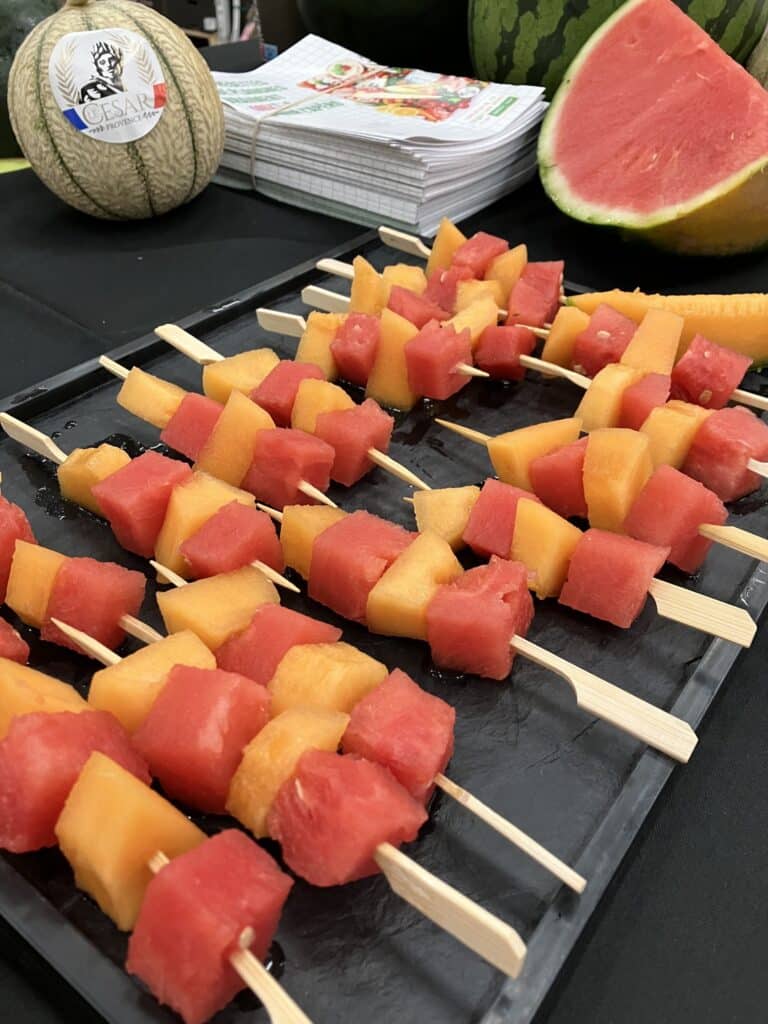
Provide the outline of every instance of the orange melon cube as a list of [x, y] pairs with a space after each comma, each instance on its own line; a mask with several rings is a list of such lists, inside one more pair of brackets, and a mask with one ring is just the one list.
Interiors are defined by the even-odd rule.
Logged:
[[641, 370], [645, 373], [654, 373], [669, 376], [675, 364], [684, 326], [684, 318], [670, 311], [652, 308], [645, 315], [620, 359], [620, 364]]
[[427, 279], [423, 269], [416, 265], [400, 263], [385, 267], [381, 275], [385, 305], [389, 302], [390, 292], [393, 287], [398, 286], [419, 295], [423, 294], [427, 286]]
[[283, 510], [283, 517], [280, 532], [280, 540], [285, 564], [300, 574], [305, 580], [309, 580], [313, 545], [316, 538], [325, 530], [348, 514], [341, 509], [318, 505], [300, 505], [286, 506]]
[[497, 324], [498, 318], [498, 303], [488, 295], [477, 299], [444, 323], [452, 326], [457, 334], [466, 329], [470, 330], [471, 343], [473, 350], [478, 345], [480, 337], [486, 328]]
[[243, 481], [252, 463], [258, 433], [265, 429], [272, 429], [276, 426], [270, 415], [242, 392], [232, 390], [222, 411], [200, 453], [195, 468], [217, 479], [236, 487]]
[[501, 290], [501, 300], [497, 304], [504, 307], [508, 305], [509, 295], [522, 274], [528, 262], [527, 248], [525, 244], [520, 244], [496, 257], [491, 263], [485, 273], [485, 279], [498, 282]]
[[468, 239], [448, 218], [443, 218], [440, 224], [432, 245], [431, 252], [427, 262], [426, 272], [429, 277], [436, 270], [449, 268], [456, 250]]
[[474, 485], [460, 487], [444, 488], [427, 491], [414, 491], [413, 504], [419, 532], [431, 531], [442, 537], [455, 551], [464, 546], [463, 537], [471, 511], [479, 496], [480, 488]]
[[290, 648], [281, 660], [273, 677], [268, 684], [271, 697], [271, 716], [275, 717], [291, 708], [310, 707], [349, 714], [357, 703], [387, 677], [389, 671], [385, 665], [349, 644], [337, 643], [301, 644]]
[[299, 342], [294, 359], [299, 363], [309, 363], [319, 367], [327, 379], [334, 379], [339, 375], [330, 346], [345, 318], [345, 314], [312, 311], [307, 318], [307, 327]]
[[541, 353], [542, 359], [567, 368], [572, 367], [575, 344], [578, 336], [588, 327], [590, 316], [573, 306], [561, 306], [554, 319]]
[[427, 640], [427, 608], [440, 587], [462, 574], [463, 570], [448, 542], [435, 533], [428, 531], [418, 535], [387, 569], [369, 593], [366, 608], [366, 621], [370, 631], [387, 635]]
[[63, 497], [99, 515], [103, 514], [98, 503], [92, 493], [91, 488], [122, 468], [130, 462], [130, 456], [122, 449], [106, 443], [94, 448], [76, 448], [57, 469], [58, 482]]
[[645, 375], [643, 371], [619, 364], [609, 364], [599, 371], [583, 396], [575, 414], [583, 419], [583, 431], [588, 432], [598, 429], [616, 426], [619, 422], [623, 396], [626, 389]]
[[109, 711], [118, 719], [129, 733], [135, 732], [143, 722], [165, 684], [168, 674], [175, 665], [182, 665], [204, 669], [216, 669], [216, 657], [193, 632], [186, 630], [171, 635], [138, 650], [116, 663], [95, 673], [91, 682], [87, 703], [98, 710]]
[[311, 434], [315, 432], [317, 416], [324, 412], [345, 410], [355, 407], [355, 403], [343, 389], [329, 382], [310, 378], [302, 381], [298, 387], [291, 415], [291, 427]]
[[353, 261], [354, 275], [351, 288], [349, 311], [374, 315], [378, 315], [386, 304], [386, 290], [382, 277], [364, 257], [357, 255]]
[[684, 463], [694, 438], [700, 426], [713, 411], [683, 401], [673, 400], [662, 406], [653, 409], [639, 431], [648, 438], [651, 458], [654, 468], [664, 464], [680, 470]]
[[582, 420], [578, 416], [533, 425], [502, 434], [490, 439], [487, 444], [488, 453], [497, 475], [504, 482], [531, 492], [533, 490], [528, 470], [533, 459], [546, 454], [563, 445], [569, 444], [577, 440], [582, 428]]
[[203, 369], [202, 378], [203, 391], [207, 396], [225, 406], [233, 390], [248, 395], [259, 385], [280, 360], [278, 355], [272, 349], [262, 348], [244, 352], [206, 365]]
[[582, 535], [580, 529], [541, 503], [522, 497], [517, 505], [513, 538], [510, 556], [513, 560], [523, 563], [531, 574], [528, 587], [541, 599], [558, 596], [567, 576], [571, 557]]
[[373, 366], [367, 382], [366, 395], [374, 399], [383, 405], [405, 410], [413, 408], [420, 396], [409, 387], [405, 345], [418, 334], [418, 329], [409, 321], [388, 309], [384, 309], [381, 314], [380, 337]]
[[187, 393], [183, 388], [148, 373], [137, 367], [133, 367], [124, 381], [117, 396], [117, 404], [137, 417], [161, 430], [165, 428]]
[[258, 837], [269, 835], [266, 826], [268, 812], [280, 788], [294, 773], [298, 761], [306, 751], [315, 749], [336, 752], [349, 722], [349, 715], [340, 712], [309, 708], [295, 707], [270, 720], [245, 748], [241, 762], [231, 782], [227, 802], [227, 811]]
[[133, 929], [147, 887], [152, 877], [148, 862], [159, 851], [171, 859], [201, 844], [206, 838], [205, 834], [169, 802], [129, 772], [101, 753], [95, 751], [87, 761], [70, 793], [55, 829], [61, 850], [73, 869], [77, 886], [89, 894], [122, 931]]
[[592, 431], [587, 444], [583, 470], [584, 491], [591, 527], [622, 533], [623, 525], [631, 507], [653, 471], [653, 465], [648, 438], [641, 432], [620, 428]]
[[502, 287], [498, 281], [492, 280], [467, 280], [458, 282], [456, 294], [455, 311], [460, 312], [476, 302], [486, 297], [491, 298], [497, 308], [504, 304]]
[[65, 555], [47, 548], [18, 539], [15, 545], [6, 594], [6, 603], [19, 617], [25, 623], [37, 629], [42, 628], [54, 583], [59, 570], [67, 559]]
[[5, 658], [0, 658], [0, 740], [5, 736], [15, 716], [39, 712], [51, 713], [65, 711], [77, 712], [89, 710], [88, 705], [72, 686], [57, 679]]

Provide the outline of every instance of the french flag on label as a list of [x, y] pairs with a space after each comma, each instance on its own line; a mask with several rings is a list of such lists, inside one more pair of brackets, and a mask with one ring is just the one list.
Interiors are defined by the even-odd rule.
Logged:
[[161, 83], [158, 83], [153, 86], [154, 98], [154, 109], [164, 108], [166, 101], [166, 86], [165, 81]]
[[88, 126], [82, 119], [75, 108], [71, 108], [63, 110], [64, 115], [77, 130], [80, 131], [86, 130]]

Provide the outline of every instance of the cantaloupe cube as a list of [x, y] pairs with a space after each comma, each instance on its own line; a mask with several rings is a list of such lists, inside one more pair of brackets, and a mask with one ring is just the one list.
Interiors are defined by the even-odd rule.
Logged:
[[561, 306], [556, 315], [549, 332], [541, 353], [542, 359], [564, 367], [571, 367], [573, 363], [573, 354], [577, 338], [588, 326], [590, 318], [587, 314], [572, 306]]
[[447, 541], [435, 533], [428, 531], [420, 534], [395, 560], [384, 573], [369, 593], [366, 608], [366, 621], [370, 631], [388, 635], [427, 640], [427, 608], [440, 586], [462, 574], [463, 570]]
[[269, 414], [240, 391], [231, 391], [223, 409], [200, 453], [195, 468], [234, 486], [240, 486], [252, 463], [257, 434], [262, 430], [275, 428], [274, 422]]
[[87, 703], [96, 709], [111, 712], [131, 734], [135, 732], [143, 722], [166, 681], [169, 672], [176, 664], [205, 669], [216, 669], [216, 659], [212, 652], [193, 632], [187, 630], [170, 635], [162, 640], [139, 649], [118, 662], [95, 673], [91, 682]]
[[430, 530], [440, 536], [449, 543], [453, 550], [457, 550], [464, 546], [463, 537], [471, 511], [479, 496], [480, 488], [474, 485], [460, 487], [444, 488], [427, 491], [414, 491], [413, 502], [418, 529], [421, 533]]
[[583, 471], [584, 492], [591, 526], [614, 532], [623, 532], [623, 525], [632, 505], [653, 471], [653, 465], [648, 438], [641, 432], [620, 428], [598, 430], [591, 433], [586, 448]]
[[648, 438], [653, 466], [668, 465], [679, 470], [684, 463], [696, 433], [703, 422], [713, 411], [688, 403], [672, 399], [664, 405], [653, 409], [641, 428], [641, 433]]
[[510, 293], [522, 274], [528, 262], [527, 248], [525, 244], [520, 244], [493, 259], [485, 273], [485, 279], [498, 282], [501, 288], [501, 300], [498, 305], [507, 308]]
[[529, 469], [531, 462], [540, 456], [547, 454], [557, 448], [577, 440], [582, 428], [582, 420], [578, 416], [569, 418], [540, 423], [499, 435], [489, 440], [487, 445], [489, 457], [500, 480], [504, 482], [528, 491], [532, 491]]
[[367, 382], [366, 395], [374, 399], [383, 405], [405, 410], [412, 408], [420, 397], [409, 387], [405, 345], [418, 334], [418, 329], [409, 321], [388, 309], [383, 309], [381, 316], [381, 331], [375, 361]]
[[437, 233], [433, 242], [426, 269], [427, 276], [431, 275], [435, 270], [448, 268], [452, 261], [454, 253], [468, 239], [448, 218], [442, 218]]
[[456, 296], [455, 311], [459, 313], [475, 302], [487, 297], [492, 299], [497, 308], [504, 304], [502, 287], [497, 280], [467, 280], [458, 282]]
[[292, 708], [269, 722], [245, 748], [242, 760], [231, 782], [226, 810], [258, 837], [268, 836], [266, 825], [268, 812], [280, 788], [293, 774], [300, 757], [308, 750], [317, 749], [335, 752], [338, 748], [349, 721], [349, 715], [339, 712], [308, 708]]
[[14, 717], [37, 712], [46, 712], [51, 713], [65, 711], [77, 712], [89, 710], [89, 706], [72, 686], [47, 675], [5, 658], [0, 658], [0, 740], [5, 736]]
[[684, 326], [684, 318], [667, 310], [653, 308], [648, 310], [623, 353], [620, 360], [622, 365], [636, 368], [648, 373], [654, 373], [669, 376], [674, 366]]
[[355, 407], [355, 402], [342, 388], [327, 381], [312, 379], [305, 379], [299, 385], [291, 414], [291, 426], [295, 429], [301, 430], [311, 434], [315, 433], [317, 416], [325, 412], [350, 409]]
[[129, 931], [135, 924], [146, 888], [153, 876], [148, 862], [159, 851], [172, 858], [201, 844], [207, 837], [175, 807], [132, 774], [101, 753], [95, 751], [87, 761], [70, 793], [55, 829], [60, 848], [74, 870], [76, 885], [90, 895], [122, 931]]
[[418, 295], [425, 293], [427, 285], [427, 278], [422, 268], [411, 264], [400, 263], [390, 265], [384, 268], [381, 275], [384, 293], [384, 305], [389, 302], [390, 292], [393, 287], [398, 286]]
[[41, 630], [44, 621], [52, 589], [59, 570], [67, 559], [65, 555], [47, 548], [18, 539], [15, 545], [6, 594], [6, 604], [27, 624]]
[[353, 261], [354, 275], [350, 295], [350, 302], [349, 311], [374, 315], [378, 315], [386, 304], [386, 290], [381, 276], [369, 262], [363, 256], [356, 256]]
[[452, 326], [457, 334], [466, 329], [470, 330], [471, 343], [473, 349], [477, 347], [481, 335], [486, 328], [497, 324], [498, 318], [498, 303], [489, 296], [482, 296], [444, 323]]
[[97, 514], [102, 515], [99, 505], [92, 493], [91, 488], [122, 468], [130, 462], [130, 456], [122, 449], [106, 443], [94, 448], [76, 448], [57, 469], [57, 475], [60, 488], [63, 497]]
[[170, 382], [161, 379], [144, 371], [137, 367], [133, 367], [124, 381], [117, 396], [117, 404], [139, 418], [161, 430], [166, 427], [187, 393], [185, 390]]
[[280, 661], [274, 676], [268, 685], [271, 696], [270, 714], [273, 718], [290, 708], [307, 707], [350, 713], [356, 704], [387, 677], [389, 671], [385, 665], [349, 644], [337, 643], [301, 644], [290, 648]]
[[313, 364], [319, 367], [327, 379], [332, 380], [338, 376], [338, 370], [330, 347], [340, 326], [344, 321], [346, 315], [337, 313], [323, 313], [314, 310], [307, 318], [307, 327], [300, 340], [294, 357], [296, 362]]
[[203, 391], [207, 396], [223, 405], [227, 402], [232, 392], [236, 391], [249, 395], [264, 379], [280, 360], [278, 355], [270, 348], [261, 348], [244, 352], [204, 366], [202, 377]]
[[576, 411], [576, 415], [582, 418], [584, 432], [609, 427], [615, 427], [619, 421], [623, 396], [627, 388], [638, 381], [644, 375], [643, 371], [619, 364], [609, 364], [597, 373], [582, 399]]
[[181, 545], [223, 506], [235, 500], [246, 505], [255, 505], [255, 498], [246, 492], [200, 472], [196, 472], [188, 482], [173, 489], [168, 505], [164, 521], [156, 542], [155, 550], [156, 560], [166, 567], [186, 578], [189, 568], [180, 550]]
[[309, 580], [313, 545], [316, 538], [326, 529], [347, 515], [342, 509], [318, 505], [298, 505], [286, 506], [283, 510], [283, 517], [280, 529], [280, 540], [285, 564], [300, 574], [305, 580]]
[[558, 596], [567, 576], [570, 559], [582, 535], [580, 529], [544, 505], [531, 499], [523, 498], [518, 501], [510, 557], [526, 566], [530, 574], [529, 587], [541, 599]]

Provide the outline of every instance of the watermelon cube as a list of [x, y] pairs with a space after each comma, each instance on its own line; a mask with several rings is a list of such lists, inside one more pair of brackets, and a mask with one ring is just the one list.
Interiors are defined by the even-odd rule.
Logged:
[[200, 528], [181, 544], [180, 551], [189, 566], [192, 577], [203, 578], [235, 570], [258, 560], [281, 572], [284, 567], [281, 545], [272, 520], [267, 514], [251, 506], [247, 506], [234, 500], [220, 509], [204, 522]]
[[468, 383], [470, 378], [456, 370], [458, 363], [473, 364], [472, 349], [470, 330], [465, 329], [457, 333], [451, 325], [441, 326], [437, 320], [430, 320], [405, 346], [405, 353], [409, 385], [412, 391], [433, 399], [440, 400], [450, 397]]
[[343, 753], [352, 753], [386, 766], [416, 800], [426, 801], [432, 793], [435, 776], [444, 771], [453, 753], [455, 712], [451, 706], [439, 698], [426, 692], [401, 670], [396, 669], [377, 687], [360, 701], [353, 710], [343, 741]]
[[547, 302], [546, 322], [551, 322], [555, 317], [560, 307], [560, 296], [563, 284], [564, 261], [527, 262], [520, 276], [519, 280], [537, 290]]
[[243, 749], [269, 720], [270, 696], [265, 687], [245, 676], [217, 669], [203, 669], [180, 665], [171, 670], [162, 689], [133, 739], [137, 749], [146, 760], [154, 777], [159, 780], [167, 795], [198, 810], [223, 814], [231, 780], [242, 756]]
[[187, 464], [152, 451], [147, 451], [113, 474], [94, 486], [92, 490], [119, 543], [126, 549], [146, 558], [153, 557], [156, 541], [164, 521], [171, 494], [175, 488], [191, 479], [192, 471]]
[[587, 518], [588, 513], [583, 484], [583, 470], [588, 436], [571, 443], [558, 447], [551, 452], [537, 457], [530, 463], [529, 473], [534, 493], [546, 506], [565, 518], [576, 517]]
[[471, 569], [454, 581], [441, 587], [427, 610], [428, 639], [435, 664], [441, 667], [498, 680], [506, 678], [510, 673], [515, 653], [510, 642], [515, 635], [525, 636], [533, 617], [533, 605], [528, 588], [528, 571], [522, 564], [501, 559], [494, 556], [488, 564]]
[[368, 454], [371, 448], [383, 453], [388, 451], [395, 420], [371, 399], [366, 399], [362, 404], [350, 409], [342, 409], [319, 413], [315, 426], [315, 435], [333, 448], [335, 455], [331, 475], [333, 480], [346, 486], [351, 486], [364, 476], [373, 466]]
[[22, 664], [26, 664], [29, 657], [29, 646], [15, 629], [4, 619], [0, 618], [0, 657]]
[[324, 372], [317, 365], [310, 363], [299, 363], [292, 360], [281, 360], [266, 376], [260, 384], [250, 394], [251, 399], [269, 413], [277, 426], [284, 427], [290, 426], [292, 411], [298, 389], [303, 380], [308, 379], [325, 380]]
[[111, 714], [101, 711], [86, 711], [79, 713], [62, 711], [54, 713], [32, 713], [16, 717], [0, 746], [0, 847], [18, 854], [57, 844], [54, 828], [72, 786], [93, 751], [99, 751], [148, 784], [151, 780], [146, 763], [132, 746], [128, 734]]
[[322, 532], [315, 540], [313, 546], [308, 590], [310, 596], [343, 617], [364, 623], [365, 619], [368, 595], [385, 571], [414, 539], [418, 535], [362, 510], [348, 515]]
[[303, 754], [292, 777], [282, 785], [269, 813], [268, 822], [270, 834], [281, 843], [283, 858], [291, 869], [312, 884], [325, 887], [344, 884], [379, 872], [374, 858], [377, 848], [384, 842], [396, 847], [415, 838], [427, 815], [423, 805], [415, 800], [385, 767], [359, 757], [314, 750]]
[[547, 296], [542, 293], [539, 289], [521, 277], [510, 292], [507, 311], [506, 324], [510, 326], [517, 325], [523, 325], [531, 327], [542, 327], [549, 322], [551, 304]]
[[285, 902], [293, 883], [264, 850], [240, 832], [229, 828], [166, 865], [149, 883], [129, 945], [126, 971], [139, 977], [161, 1003], [171, 1006], [187, 1024], [203, 1024], [245, 987], [243, 982], [228, 960], [239, 947], [240, 936], [246, 928], [253, 937], [249, 947], [257, 959], [264, 959], [272, 941]]
[[667, 559], [670, 550], [668, 546], [661, 547], [598, 529], [589, 529], [582, 536], [572, 555], [568, 575], [559, 597], [561, 604], [623, 628], [629, 628], [643, 609], [652, 580]]
[[0, 496], [0, 599], [4, 602], [6, 593], [16, 541], [20, 540], [33, 544], [37, 543], [26, 515], [20, 507]]
[[509, 249], [509, 243], [502, 238], [481, 231], [474, 234], [459, 246], [453, 254], [452, 267], [465, 267], [471, 271], [472, 277], [482, 279], [491, 262]]
[[727, 511], [718, 497], [700, 483], [669, 466], [660, 466], [649, 479], [633, 504], [624, 524], [624, 530], [630, 536], [647, 543], [670, 548], [669, 561], [685, 572], [694, 573], [701, 565], [713, 542], [699, 534], [699, 527], [704, 524], [723, 525], [727, 518]]
[[437, 269], [430, 273], [424, 297], [435, 304], [440, 308], [451, 311], [456, 309], [458, 283], [473, 279], [472, 269], [465, 266], [453, 266], [446, 269]]
[[627, 387], [622, 393], [618, 426], [635, 430], [640, 430], [653, 409], [665, 404], [670, 395], [671, 379], [668, 375], [656, 373], [649, 373]]
[[188, 392], [160, 435], [160, 440], [170, 448], [181, 453], [193, 461], [197, 461], [202, 450], [209, 438], [223, 410], [223, 406], [206, 396]]
[[751, 363], [750, 357], [710, 342], [701, 335], [696, 333], [682, 357], [673, 368], [671, 381], [672, 397], [713, 409], [720, 409], [726, 405], [734, 390], [738, 388]]
[[419, 295], [400, 286], [393, 286], [390, 292], [388, 303], [389, 308], [419, 328], [423, 327], [430, 321], [442, 321], [447, 319], [452, 315], [425, 295]]
[[135, 616], [140, 610], [145, 594], [146, 579], [143, 574], [110, 562], [102, 562], [89, 558], [68, 558], [56, 576], [49, 600], [45, 618], [41, 631], [41, 638], [81, 653], [79, 646], [63, 634], [51, 621], [53, 617], [82, 631], [114, 650], [126, 636], [120, 620], [125, 615]]
[[573, 367], [588, 376], [593, 377], [608, 364], [619, 362], [621, 357], [635, 333], [637, 326], [635, 322], [617, 311], [605, 303], [598, 306], [590, 319], [588, 327], [576, 338], [573, 351]]
[[330, 346], [330, 351], [335, 361], [339, 376], [355, 384], [365, 386], [375, 361], [380, 336], [380, 321], [377, 315], [363, 313], [350, 313], [339, 327]]
[[261, 431], [257, 436], [253, 462], [242, 484], [243, 488], [256, 496], [258, 500], [280, 509], [285, 505], [308, 503], [315, 500], [306, 496], [298, 488], [299, 483], [306, 481], [325, 493], [330, 483], [330, 474], [334, 459], [334, 449], [319, 438], [291, 428], [278, 428]]
[[768, 459], [768, 424], [744, 407], [728, 407], [714, 412], [706, 418], [696, 432], [682, 468], [683, 472], [704, 484], [724, 502], [733, 501], [759, 488], [761, 484], [761, 477], [748, 469], [749, 459], [761, 461]]
[[474, 552], [482, 557], [496, 555], [505, 559], [510, 557], [518, 501], [522, 498], [530, 498], [538, 502], [537, 497], [529, 492], [489, 477], [481, 489], [480, 494], [471, 511], [462, 539]]
[[491, 326], [485, 328], [480, 338], [479, 344], [475, 352], [475, 364], [495, 378], [514, 380], [522, 380], [526, 369], [520, 364], [520, 355], [531, 355], [536, 345], [536, 337], [530, 330], [519, 326]]

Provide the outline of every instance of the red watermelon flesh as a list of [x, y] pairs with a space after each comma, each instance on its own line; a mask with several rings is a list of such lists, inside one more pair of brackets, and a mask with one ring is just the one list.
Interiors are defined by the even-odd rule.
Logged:
[[15, 629], [4, 619], [0, 618], [0, 657], [23, 664], [27, 663], [29, 656], [29, 646]]
[[509, 244], [505, 239], [480, 231], [471, 236], [457, 248], [453, 255], [452, 266], [457, 267], [465, 267], [471, 271], [473, 278], [482, 279], [491, 262], [509, 249]]
[[27, 714], [14, 718], [7, 734], [0, 744], [0, 848], [20, 853], [56, 845], [54, 827], [82, 767], [94, 751], [99, 751], [149, 785], [151, 780], [147, 765], [132, 745], [129, 736], [118, 721], [109, 712], [85, 711], [81, 713], [65, 712]]
[[92, 491], [121, 546], [145, 558], [153, 558], [156, 541], [164, 521], [169, 500], [174, 489], [191, 479], [192, 471], [188, 464], [148, 450], [94, 486]]
[[474, 357], [476, 365], [495, 378], [514, 380], [522, 380], [526, 369], [520, 364], [520, 355], [531, 355], [536, 345], [536, 337], [530, 330], [519, 326], [489, 326], [483, 331]]
[[549, 322], [551, 304], [547, 296], [521, 277], [510, 291], [506, 322], [507, 326], [520, 325], [535, 327], [542, 327]]
[[394, 285], [391, 289], [387, 307], [413, 324], [420, 329], [431, 320], [442, 321], [448, 319], [451, 314], [424, 295], [419, 295], [401, 286]]
[[467, 266], [452, 266], [447, 269], [439, 269], [430, 274], [424, 296], [440, 308], [451, 311], [455, 309], [458, 282], [473, 279], [473, 271]]
[[720, 409], [726, 405], [734, 390], [738, 388], [751, 363], [751, 359], [747, 356], [715, 344], [697, 333], [691, 341], [685, 353], [675, 366], [672, 373], [672, 397], [713, 409]]
[[683, 466], [683, 471], [709, 488], [724, 502], [733, 501], [759, 488], [762, 482], [761, 477], [746, 468], [750, 459], [761, 461], [768, 459], [768, 426], [757, 416], [744, 407], [729, 407], [713, 412], [703, 423], [696, 434]]
[[298, 389], [302, 381], [306, 379], [324, 380], [325, 376], [320, 367], [310, 363], [298, 363], [291, 360], [281, 360], [251, 393], [250, 398], [270, 415], [277, 426], [290, 427], [292, 411]]
[[397, 668], [377, 687], [362, 699], [352, 711], [351, 719], [343, 738], [343, 752], [356, 754], [387, 767], [416, 800], [426, 801], [433, 791], [435, 775], [444, 771], [453, 753], [455, 710], [444, 701], [428, 693], [403, 672]]
[[351, 486], [364, 476], [373, 466], [367, 452], [373, 448], [385, 454], [388, 450], [394, 425], [394, 418], [387, 413], [372, 399], [366, 399], [363, 403], [350, 409], [329, 411], [317, 416], [315, 434], [333, 448], [335, 455], [331, 475], [333, 480], [345, 486]]
[[0, 496], [0, 599], [4, 602], [16, 541], [21, 540], [34, 544], [36, 540], [26, 515], [20, 507]]
[[563, 285], [564, 261], [531, 262], [527, 263], [521, 275], [520, 279], [538, 291], [547, 302], [547, 309], [546, 322], [552, 322], [560, 306], [560, 297]]
[[483, 485], [478, 498], [472, 508], [463, 536], [463, 541], [477, 554], [483, 557], [494, 555], [504, 558], [510, 557], [518, 501], [523, 497], [539, 502], [538, 498], [530, 492], [502, 482], [494, 478], [488, 478]]
[[264, 686], [245, 676], [218, 669], [206, 669], [177, 665], [171, 670], [163, 687], [140, 728], [133, 736], [135, 745], [168, 795], [198, 810], [223, 814], [231, 779], [241, 760], [243, 749], [269, 720], [270, 695]]
[[588, 436], [566, 445], [561, 446], [546, 454], [533, 459], [529, 467], [529, 473], [534, 492], [543, 504], [565, 518], [575, 517], [588, 518], [588, 513], [583, 484], [583, 470]]
[[435, 400], [442, 400], [456, 393], [469, 382], [470, 378], [455, 369], [459, 363], [472, 364], [472, 350], [470, 330], [466, 329], [458, 333], [450, 325], [442, 327], [437, 320], [430, 320], [405, 346], [405, 353], [409, 386], [416, 393]]
[[119, 621], [125, 615], [137, 616], [144, 598], [146, 579], [142, 573], [127, 569], [115, 563], [98, 561], [90, 558], [68, 558], [57, 572], [40, 634], [43, 639], [82, 653], [78, 645], [63, 634], [50, 620], [55, 618], [86, 633], [113, 650], [121, 644], [126, 635]]
[[160, 440], [169, 447], [181, 453], [193, 461], [197, 461], [202, 449], [212, 433], [222, 411], [222, 405], [203, 395], [188, 392], [160, 435]]
[[669, 556], [670, 549], [645, 543], [631, 538], [596, 529], [589, 529], [583, 535], [575, 549], [570, 562], [568, 576], [559, 596], [560, 603], [623, 628], [629, 628], [643, 609], [652, 580]]
[[181, 553], [189, 566], [193, 577], [199, 579], [232, 571], [258, 560], [281, 572], [284, 566], [281, 546], [272, 520], [267, 514], [251, 506], [246, 506], [236, 500], [221, 508], [181, 545]]
[[322, 532], [313, 543], [308, 593], [311, 597], [346, 618], [364, 623], [369, 592], [387, 569], [414, 539], [415, 534], [367, 512], [361, 510], [348, 515]]
[[277, 508], [290, 504], [312, 503], [314, 499], [307, 497], [297, 487], [303, 481], [312, 484], [324, 493], [330, 484], [330, 474], [334, 459], [334, 449], [319, 438], [291, 428], [276, 428], [257, 432], [253, 462], [241, 486], [256, 496], [258, 500]]
[[630, 536], [647, 543], [670, 548], [669, 561], [686, 573], [694, 573], [701, 565], [712, 543], [698, 532], [702, 524], [723, 525], [727, 518], [727, 511], [718, 497], [700, 483], [669, 466], [660, 466], [649, 479], [634, 502], [623, 527]]
[[281, 787], [269, 813], [268, 824], [270, 835], [281, 843], [284, 859], [290, 868], [312, 884], [325, 887], [344, 884], [377, 873], [379, 869], [373, 858], [379, 844], [390, 843], [396, 847], [415, 838], [427, 817], [424, 806], [415, 800], [385, 767], [350, 754], [342, 755], [313, 749], [302, 755], [294, 776]]
[[510, 642], [515, 634], [524, 637], [533, 618], [533, 604], [528, 588], [528, 572], [521, 563], [503, 560], [494, 556], [488, 564], [471, 569], [452, 582], [440, 587], [427, 610], [428, 639], [435, 664], [441, 667], [498, 680], [506, 678], [510, 673], [515, 653]]
[[339, 640], [342, 634], [340, 629], [277, 604], [267, 604], [259, 609], [246, 629], [232, 637], [216, 650], [216, 657], [219, 668], [246, 676], [265, 686], [273, 677], [282, 658], [293, 646], [305, 644], [333, 643]]
[[172, 1007], [187, 1024], [203, 1024], [245, 987], [243, 981], [229, 963], [229, 956], [238, 948], [239, 935], [248, 927], [254, 936], [250, 949], [258, 960], [264, 959], [272, 942], [284, 904], [294, 882], [259, 845], [234, 828], [222, 832], [171, 861], [149, 883], [129, 945], [126, 970], [142, 979], [159, 1002]]
[[360, 386], [365, 386], [374, 364], [379, 343], [380, 329], [380, 318], [369, 314], [351, 313], [345, 319], [337, 331], [330, 348], [340, 377]]
[[626, 389], [622, 396], [619, 423], [619, 427], [637, 430], [641, 428], [653, 409], [665, 404], [670, 395], [671, 379], [668, 375], [652, 373], [646, 375]]
[[573, 367], [593, 378], [605, 366], [619, 361], [637, 329], [636, 323], [606, 304], [600, 304], [592, 315], [587, 327], [575, 341], [572, 361]]

